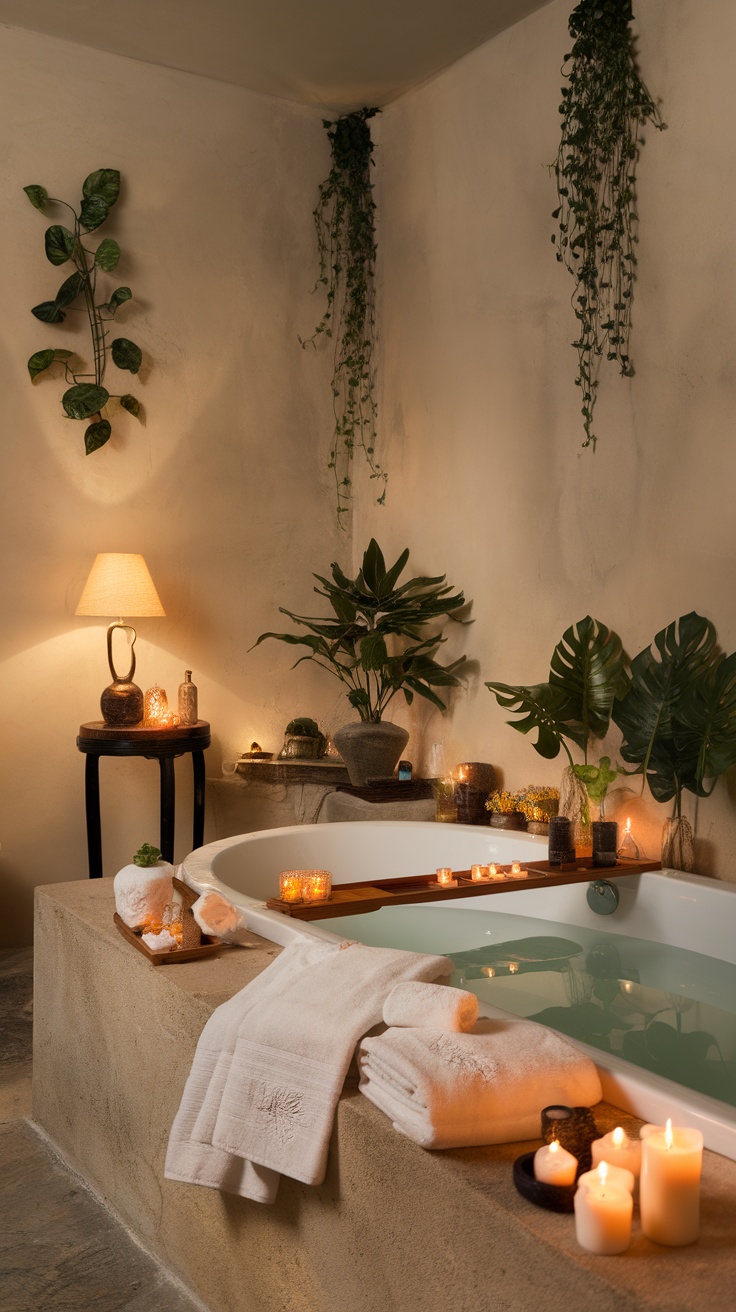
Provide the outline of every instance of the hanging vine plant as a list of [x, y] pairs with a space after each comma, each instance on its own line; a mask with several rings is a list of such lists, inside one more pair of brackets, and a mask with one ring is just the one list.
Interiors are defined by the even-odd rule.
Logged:
[[562, 67], [569, 84], [562, 88], [562, 130], [559, 150], [554, 166], [559, 204], [553, 215], [560, 229], [552, 238], [559, 261], [565, 264], [576, 282], [572, 302], [578, 325], [578, 338], [572, 343], [578, 354], [577, 386], [581, 387], [584, 447], [596, 445], [593, 420], [601, 357], [617, 363], [623, 376], [632, 375], [629, 347], [638, 217], [635, 210], [635, 185], [642, 126], [648, 122], [660, 129], [665, 127], [656, 104], [637, 72], [633, 37], [629, 27], [633, 17], [630, 0], [581, 0], [569, 19], [569, 31], [575, 42]]
[[142, 362], [142, 352], [134, 342], [120, 335], [108, 343], [108, 325], [114, 318], [118, 309], [133, 296], [129, 287], [121, 286], [106, 294], [106, 299], [97, 300], [97, 278], [99, 272], [114, 273], [121, 256], [120, 246], [113, 238], [105, 237], [93, 251], [88, 244], [89, 234], [100, 227], [117, 201], [120, 189], [120, 172], [114, 169], [99, 169], [88, 175], [82, 186], [82, 197], [78, 213], [67, 202], [51, 197], [43, 186], [34, 183], [23, 189], [33, 207], [45, 213], [49, 206], [61, 206], [71, 213], [70, 227], [56, 223], [45, 230], [45, 253], [50, 263], [58, 267], [70, 261], [75, 271], [66, 278], [53, 299], [34, 306], [31, 313], [44, 324], [61, 324], [69, 312], [87, 313], [90, 329], [94, 370], [88, 372], [72, 364], [75, 353], [69, 350], [47, 347], [34, 353], [27, 362], [32, 382], [54, 364], [62, 364], [68, 386], [62, 397], [62, 405], [67, 418], [91, 422], [84, 432], [85, 450], [88, 455], [102, 447], [111, 437], [112, 428], [103, 411], [113, 395], [117, 395], [122, 408], [138, 418], [141, 404], [131, 393], [113, 394], [104, 385], [108, 353], [119, 370], [137, 374]]
[[326, 287], [326, 308], [311, 338], [300, 339], [302, 347], [315, 346], [320, 335], [331, 339], [333, 347], [332, 390], [335, 424], [329, 466], [335, 477], [338, 522], [342, 521], [348, 509], [352, 492], [352, 463], [356, 448], [363, 452], [371, 477], [382, 489], [376, 501], [384, 505], [387, 476], [375, 458], [377, 408], [373, 356], [375, 341], [375, 271], [376, 247], [371, 173], [373, 148], [368, 121], [379, 112], [376, 108], [366, 108], [324, 122], [332, 153], [332, 168], [319, 189], [319, 200], [314, 212], [320, 267], [316, 288]]

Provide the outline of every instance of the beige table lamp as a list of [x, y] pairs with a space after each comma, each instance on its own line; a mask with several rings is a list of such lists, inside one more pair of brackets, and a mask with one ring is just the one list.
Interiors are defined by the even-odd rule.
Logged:
[[[142, 554], [128, 553], [102, 553], [97, 555], [76, 609], [76, 615], [102, 617], [121, 616], [109, 625], [107, 632], [108, 661], [113, 681], [104, 691], [101, 698], [101, 707], [104, 723], [116, 727], [137, 725], [143, 719], [143, 692], [132, 681], [136, 665], [134, 647], [136, 636], [135, 629], [124, 621], [123, 616], [134, 618], [164, 616], [165, 612]], [[128, 629], [132, 634], [130, 668], [125, 676], [118, 675], [113, 662], [112, 635], [116, 628]]]

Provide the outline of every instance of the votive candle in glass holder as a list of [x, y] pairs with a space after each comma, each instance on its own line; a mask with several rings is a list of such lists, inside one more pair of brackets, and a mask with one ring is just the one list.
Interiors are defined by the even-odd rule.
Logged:
[[303, 878], [304, 872], [299, 870], [286, 870], [279, 874], [279, 891], [280, 900], [287, 903], [299, 903], [303, 901]]
[[445, 888], [452, 888], [457, 887], [457, 881], [454, 877], [454, 873], [451, 867], [441, 867], [436, 869], [436, 880], [434, 881], [437, 886]]
[[162, 727], [162, 721], [168, 712], [168, 701], [166, 691], [157, 685], [155, 685], [146, 691], [144, 698], [144, 712], [143, 723], [145, 727], [154, 728]]
[[475, 864], [471, 866], [471, 878], [473, 882], [489, 882], [492, 878], [489, 865]]
[[500, 871], [495, 863], [490, 863], [489, 868], [488, 866], [489, 877], [491, 881], [502, 881], [505, 877], [504, 873]]
[[332, 877], [330, 872], [323, 870], [310, 870], [302, 873], [302, 895], [304, 900], [308, 902], [315, 902], [326, 901], [330, 898]]
[[528, 877], [528, 872], [526, 869], [522, 869], [518, 861], [514, 861], [508, 874], [507, 878], [512, 880], [525, 879]]

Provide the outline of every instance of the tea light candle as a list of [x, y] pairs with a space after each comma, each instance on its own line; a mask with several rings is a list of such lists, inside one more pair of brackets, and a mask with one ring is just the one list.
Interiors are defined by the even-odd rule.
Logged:
[[283, 901], [289, 903], [297, 903], [303, 901], [302, 888], [302, 872], [290, 870], [281, 872], [279, 876], [280, 898]]
[[578, 1188], [585, 1188], [599, 1185], [606, 1182], [617, 1188], [624, 1189], [633, 1194], [635, 1183], [634, 1174], [626, 1168], [602, 1160], [595, 1169], [581, 1174], [578, 1178]]
[[528, 872], [526, 869], [522, 869], [519, 862], [516, 861], [512, 863], [510, 871], [507, 878], [514, 880], [520, 879], [524, 879], [528, 877]]
[[331, 894], [331, 872], [320, 870], [314, 870], [305, 873], [302, 877], [302, 894], [305, 900], [311, 902], [328, 900]]
[[490, 869], [488, 865], [475, 864], [471, 866], [471, 879], [475, 882], [489, 882], [491, 878]]
[[443, 867], [436, 870], [436, 885], [448, 888], [457, 887], [457, 881], [453, 876], [453, 872], [452, 868]]
[[674, 1128], [668, 1119], [665, 1131], [653, 1130], [643, 1139], [640, 1187], [640, 1210], [642, 1231], [647, 1238], [667, 1246], [686, 1246], [698, 1239], [700, 1231], [700, 1179], [702, 1163], [703, 1135], [695, 1129]]
[[489, 872], [489, 878], [492, 880], [503, 880], [505, 877], [503, 872], [498, 870], [496, 863], [491, 863], [488, 868]]
[[624, 1251], [630, 1244], [633, 1206], [633, 1197], [629, 1191], [609, 1182], [604, 1169], [606, 1164], [602, 1163], [599, 1178], [587, 1187], [579, 1187], [574, 1198], [574, 1206], [577, 1242], [587, 1251], [599, 1255], [614, 1255]]
[[555, 1140], [537, 1150], [534, 1156], [534, 1175], [536, 1180], [548, 1184], [568, 1186], [574, 1183], [578, 1165], [578, 1160]]
[[598, 1166], [602, 1160], [610, 1165], [624, 1168], [631, 1172], [635, 1177], [639, 1177], [641, 1166], [641, 1141], [629, 1139], [622, 1127], [618, 1127], [592, 1143], [591, 1147], [593, 1167]]

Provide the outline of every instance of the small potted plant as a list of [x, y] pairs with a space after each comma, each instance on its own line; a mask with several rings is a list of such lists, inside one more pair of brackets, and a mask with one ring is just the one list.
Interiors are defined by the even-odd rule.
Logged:
[[296, 663], [311, 659], [345, 685], [349, 702], [361, 719], [335, 732], [334, 741], [347, 766], [353, 785], [364, 786], [372, 779], [389, 777], [408, 741], [408, 731], [383, 719], [388, 706], [400, 692], [408, 705], [417, 694], [444, 712], [446, 705], [435, 689], [457, 687], [464, 656], [443, 667], [434, 657], [445, 638], [437, 629], [427, 633], [425, 628], [441, 617], [457, 618], [455, 612], [465, 605], [464, 595], [445, 583], [445, 576], [420, 576], [398, 583], [410, 556], [407, 548], [388, 569], [376, 539], [371, 539], [356, 577], [351, 580], [335, 562], [331, 567], [331, 579], [315, 574], [319, 586], [313, 591], [328, 602], [332, 613], [325, 616], [303, 616], [280, 606], [280, 611], [305, 631], [293, 633], [265, 632], [258, 637], [256, 646], [269, 637], [308, 650]]
[[314, 720], [308, 717], [296, 717], [286, 725], [284, 746], [280, 754], [282, 758], [317, 759], [325, 755], [327, 744], [326, 738]]

